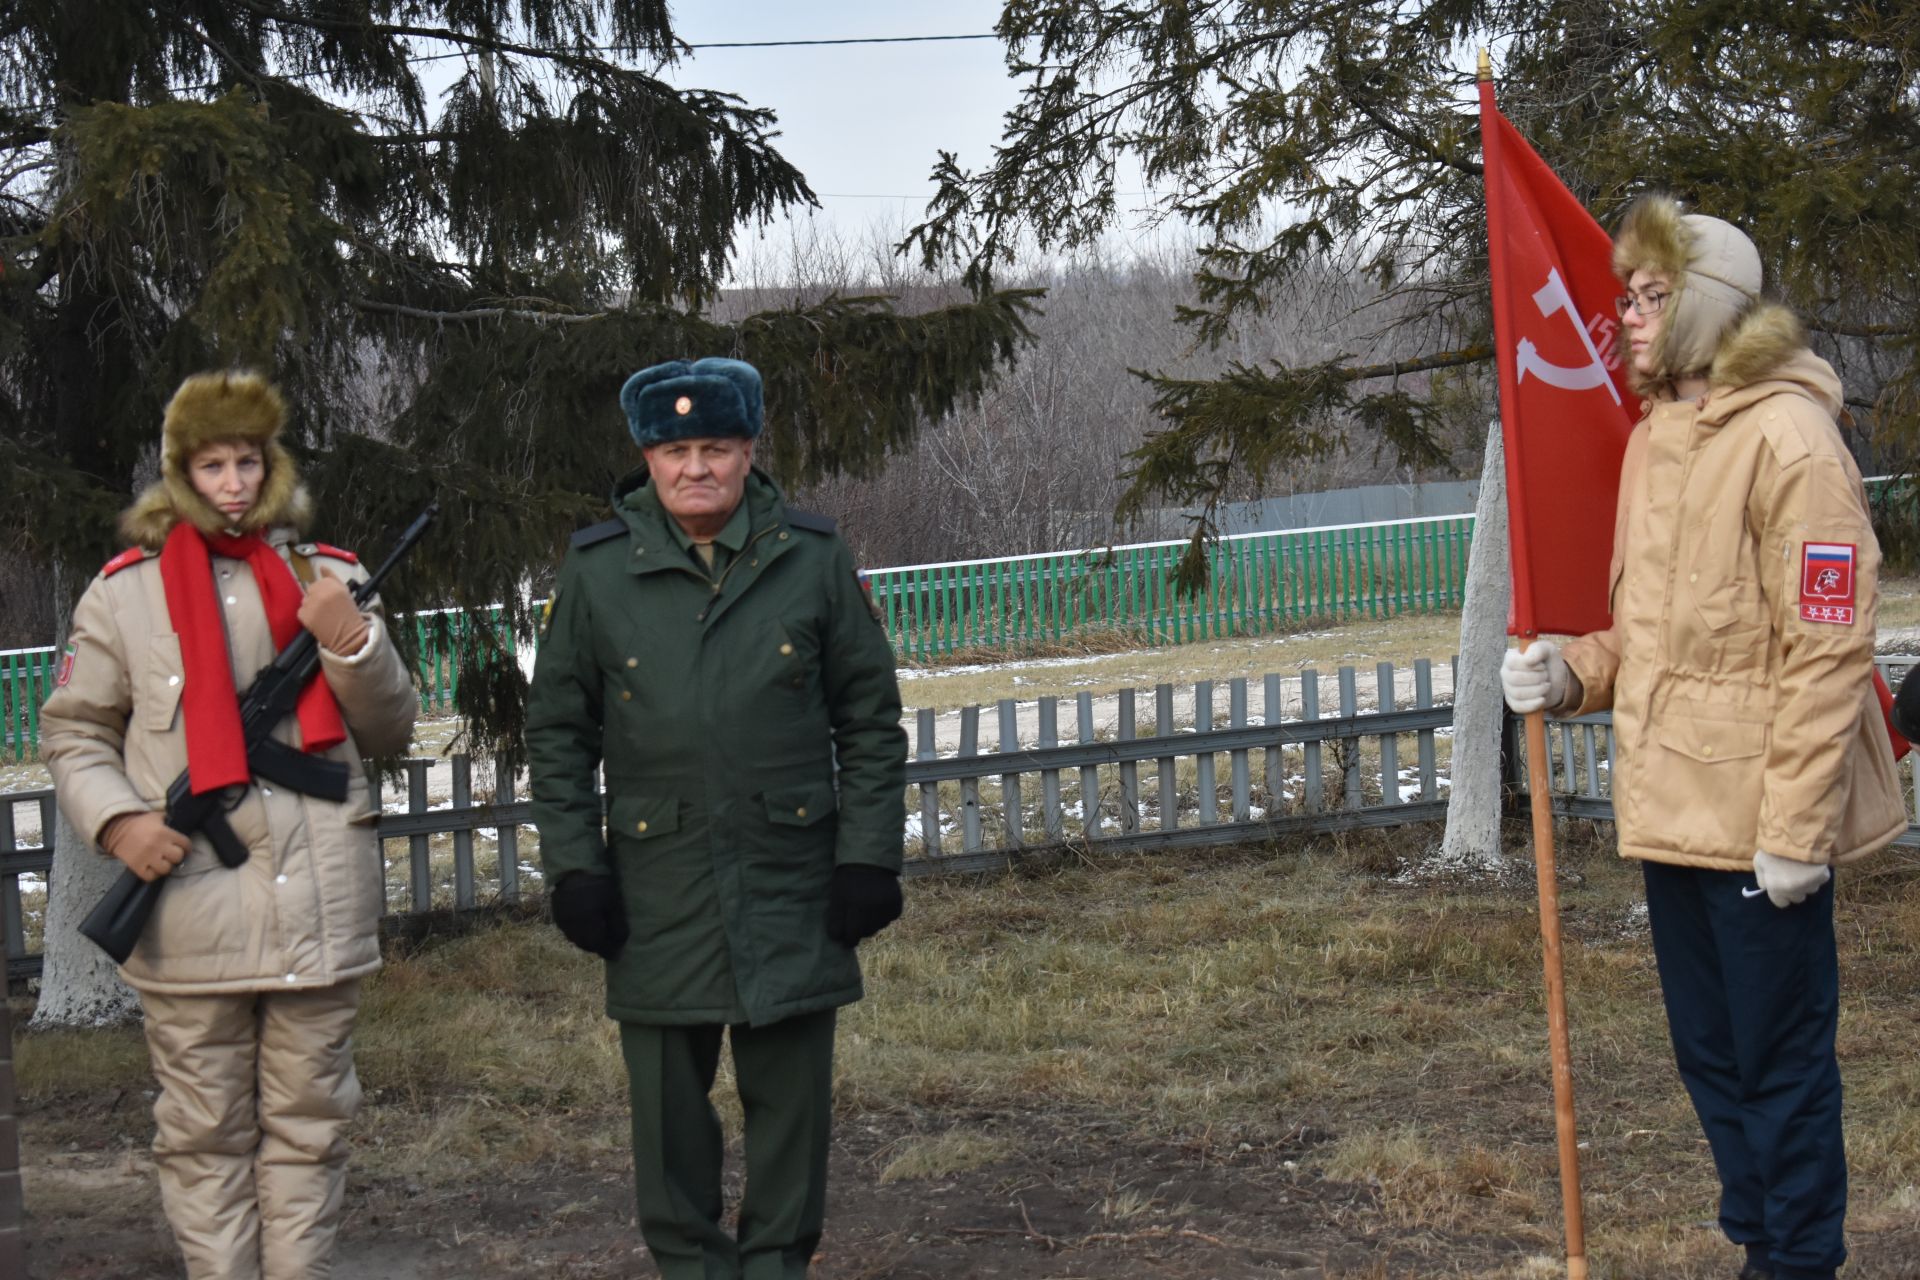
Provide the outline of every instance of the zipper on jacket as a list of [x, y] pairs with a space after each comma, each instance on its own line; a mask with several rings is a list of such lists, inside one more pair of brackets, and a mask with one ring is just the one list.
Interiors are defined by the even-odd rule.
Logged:
[[715, 594], [720, 594], [728, 577], [760, 540], [777, 529], [778, 525], [767, 527], [754, 535], [733, 558], [722, 572], [719, 578], [714, 580]]
[[768, 526], [752, 536], [742, 548], [729, 562], [718, 578], [712, 580], [714, 598], [699, 614], [697, 620], [703, 622], [708, 618], [714, 603], [722, 596], [726, 580], [759, 541], [780, 527], [778, 524]]

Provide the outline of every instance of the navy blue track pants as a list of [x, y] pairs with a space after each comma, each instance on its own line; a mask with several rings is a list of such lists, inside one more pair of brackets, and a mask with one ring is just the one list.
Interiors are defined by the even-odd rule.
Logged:
[[1793, 908], [1776, 908], [1748, 874], [1648, 863], [1643, 864], [1654, 948], [1676, 1061], [1712, 1151], [1722, 1188], [1719, 1224], [1733, 1243], [1765, 1247], [1777, 1280], [1827, 1280], [1846, 1259], [1843, 1230], [1848, 1182], [1841, 1122], [1842, 1088], [1835, 1051], [1838, 1010], [1838, 971], [1833, 919], [1833, 881]]

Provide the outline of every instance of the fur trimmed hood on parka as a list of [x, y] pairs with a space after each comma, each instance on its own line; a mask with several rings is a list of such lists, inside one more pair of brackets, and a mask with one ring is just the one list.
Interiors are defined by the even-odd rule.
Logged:
[[[120, 531], [132, 544], [158, 551], [173, 528], [184, 519], [208, 535], [232, 529], [247, 533], [284, 525], [303, 530], [311, 517], [311, 504], [291, 457], [277, 440], [287, 414], [283, 398], [270, 381], [255, 372], [196, 373], [185, 380], [169, 402], [164, 416], [160, 479], [148, 487], [120, 517]], [[188, 462], [203, 447], [221, 443], [251, 443], [261, 447], [266, 472], [256, 501], [236, 525], [199, 495], [188, 476]]]
[[[1650, 353], [1657, 372], [1652, 377], [1633, 371], [1635, 389], [1648, 396], [1684, 376], [1704, 375], [1712, 386], [1740, 386], [1762, 379], [1807, 346], [1803, 329], [1788, 309], [1759, 299], [1764, 274], [1758, 253], [1745, 233], [1720, 219], [1682, 212], [1679, 203], [1664, 195], [1648, 195], [1634, 202], [1623, 218], [1615, 238], [1612, 263], [1616, 276], [1625, 284], [1638, 269], [1666, 277], [1671, 291]], [[1623, 327], [1620, 336], [1622, 357], [1629, 358], [1630, 333]]]

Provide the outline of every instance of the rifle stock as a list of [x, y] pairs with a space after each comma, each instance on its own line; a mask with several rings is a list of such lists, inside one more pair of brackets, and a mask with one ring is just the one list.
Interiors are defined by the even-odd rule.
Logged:
[[164, 880], [143, 881], [129, 869], [124, 870], [87, 916], [80, 927], [82, 934], [97, 945], [117, 964], [125, 964], [155, 905]]
[[[300, 690], [320, 663], [318, 646], [311, 633], [302, 629], [255, 679], [241, 700], [241, 722], [251, 772], [299, 792], [335, 801], [345, 800], [350, 776], [348, 767], [340, 762], [307, 756], [270, 737], [274, 728], [294, 709]], [[145, 881], [126, 868], [81, 923], [79, 931], [118, 964], [126, 963], [156, 904], [166, 877]], [[205, 834], [224, 866], [236, 869], [250, 855], [227, 819], [223, 792], [193, 794], [189, 770], [182, 770], [167, 790], [166, 824], [184, 835]], [[419, 540], [439, 510], [434, 501], [412, 522], [386, 560], [352, 591], [357, 604], [364, 607]]]

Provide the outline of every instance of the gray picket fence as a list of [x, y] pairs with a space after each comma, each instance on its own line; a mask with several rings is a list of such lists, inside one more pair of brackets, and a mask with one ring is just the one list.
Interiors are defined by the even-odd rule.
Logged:
[[[1230, 843], [1434, 820], [1445, 813], [1453, 707], [1435, 696], [1433, 663], [1422, 660], [1405, 672], [1379, 663], [1368, 678], [1347, 666], [1328, 682], [1317, 671], [1154, 688], [1148, 698], [1133, 690], [916, 713], [904, 808], [909, 876], [991, 870], [1049, 852], [1119, 853]], [[510, 772], [495, 768], [489, 789], [476, 791], [471, 759], [455, 755], [404, 762], [403, 799], [380, 817], [389, 918], [463, 912], [490, 903], [518, 903], [539, 869], [521, 861], [520, 831], [532, 818]], [[4, 920], [9, 975], [17, 981], [39, 973], [22, 890], [42, 901], [52, 858], [53, 792], [41, 790], [0, 795], [0, 920]], [[1554, 811], [1568, 817], [1609, 820], [1613, 739], [1605, 713], [1547, 724]], [[17, 810], [37, 806], [40, 844], [23, 846], [15, 840]], [[1522, 735], [1510, 731], [1511, 785], [1522, 794], [1527, 786]], [[1881, 660], [1894, 684], [1916, 658]], [[1899, 843], [1920, 848], [1920, 826], [1911, 826]], [[435, 770], [449, 777], [443, 801], [436, 801]], [[1908, 796], [1913, 796], [1913, 760], [1902, 765]], [[983, 750], [983, 727], [993, 730], [993, 745]]]
[[[1558, 816], [1611, 821], [1611, 780], [1615, 763], [1615, 744], [1610, 713], [1547, 721], [1547, 747], [1553, 810]], [[1920, 785], [1920, 753], [1909, 754], [1897, 767], [1908, 811], [1909, 827], [1894, 843], [1903, 848], [1920, 848]], [[1508, 768], [1508, 784], [1516, 793], [1525, 794], [1530, 782], [1521, 722], [1509, 716], [1506, 723], [1508, 741], [1504, 754]], [[1920, 659], [1912, 656], [1884, 656], [1875, 660], [1890, 688], [1897, 688], [1907, 673]]]

